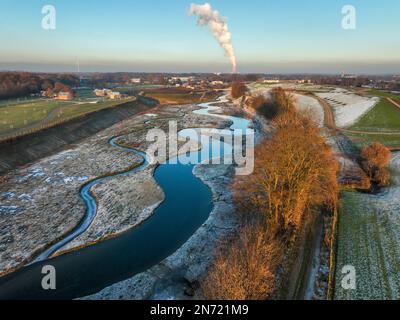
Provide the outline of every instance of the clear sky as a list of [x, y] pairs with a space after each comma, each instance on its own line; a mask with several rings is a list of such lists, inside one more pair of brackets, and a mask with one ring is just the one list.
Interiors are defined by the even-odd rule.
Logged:
[[[182, 0], [43, 0], [0, 0], [0, 70], [65, 71], [76, 71], [77, 59], [80, 63], [81, 71], [212, 72], [230, 72], [230, 64], [218, 44], [206, 29], [196, 26], [196, 17], [189, 17], [187, 13], [192, 1], [203, 5], [204, 1]], [[350, 73], [400, 73], [400, 0], [391, 0], [209, 0], [210, 4], [228, 19], [240, 72], [304, 72], [317, 73], [321, 72], [338, 73], [344, 71]], [[355, 30], [345, 30], [341, 28], [342, 6], [351, 3], [357, 10], [357, 26]], [[56, 30], [50, 31], [41, 28], [42, 7], [47, 4], [54, 5], [57, 11]]]

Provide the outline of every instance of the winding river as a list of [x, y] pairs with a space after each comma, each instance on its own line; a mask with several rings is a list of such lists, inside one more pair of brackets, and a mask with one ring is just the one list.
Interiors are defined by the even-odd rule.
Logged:
[[[165, 200], [155, 211], [152, 216], [140, 225], [112, 239], [50, 259], [53, 254], [87, 230], [95, 217], [97, 209], [96, 201], [90, 189], [95, 185], [116, 176], [133, 174], [149, 165], [149, 160], [147, 155], [136, 150], [120, 146], [116, 142], [118, 138], [113, 138], [108, 142], [113, 146], [143, 156], [143, 164], [129, 170], [93, 180], [82, 187], [80, 194], [87, 207], [85, 217], [81, 224], [67, 236], [49, 248], [37, 257], [33, 263], [0, 279], [0, 299], [72, 299], [95, 293], [108, 286], [131, 277], [148, 269], [159, 263], [172, 254], [184, 244], [208, 218], [213, 206], [211, 190], [201, 181], [193, 175], [194, 164], [183, 164], [175, 159], [171, 159], [157, 168], [154, 175], [155, 179], [165, 194]], [[44, 291], [40, 285], [43, 277], [41, 272], [43, 266], [48, 264], [55, 266], [57, 273], [57, 290]], [[202, 150], [190, 152], [190, 159], [198, 159], [201, 152], [217, 152], [211, 148], [219, 148], [220, 154], [231, 152], [230, 147], [225, 144], [214, 144], [208, 137], [200, 136]], [[212, 114], [216, 116], [232, 122], [229, 132], [237, 130], [245, 130], [250, 122], [244, 118]], [[217, 111], [220, 107], [212, 106], [215, 102], [199, 104], [200, 109], [193, 112], [203, 115], [210, 115], [210, 111]], [[180, 135], [187, 136], [189, 130], [181, 130]], [[181, 155], [179, 156], [187, 159], [189, 155]]]

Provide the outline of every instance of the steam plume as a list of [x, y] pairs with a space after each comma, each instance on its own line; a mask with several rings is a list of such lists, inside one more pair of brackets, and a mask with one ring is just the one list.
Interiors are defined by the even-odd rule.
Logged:
[[209, 3], [205, 3], [204, 5], [192, 4], [189, 11], [190, 16], [196, 15], [198, 19], [197, 24], [200, 26], [207, 26], [220, 45], [225, 51], [227, 55], [230, 59], [232, 64], [232, 72], [236, 73], [237, 69], [237, 65], [236, 58], [231, 39], [231, 34], [229, 31], [227, 22], [226, 18], [222, 17], [218, 11], [214, 11]]

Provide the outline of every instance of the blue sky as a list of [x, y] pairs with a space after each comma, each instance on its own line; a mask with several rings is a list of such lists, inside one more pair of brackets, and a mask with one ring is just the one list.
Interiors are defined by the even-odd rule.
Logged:
[[[116, 0], [112, 1], [98, 0], [0, 0], [0, 70], [75, 71], [79, 59], [82, 71], [97, 71], [230, 72], [230, 65], [222, 50], [206, 29], [196, 26], [196, 18], [186, 15], [192, 1], [201, 4], [205, 1], [165, 0]], [[252, 0], [243, 1], [221, 0], [209, 0], [210, 4], [227, 18], [232, 35], [240, 72], [320, 72], [339, 73], [343, 71], [354, 73], [400, 73], [400, 20], [398, 16], [400, 9], [400, 1], [394, 0]], [[47, 4], [55, 5], [57, 12], [57, 28], [53, 32], [41, 29], [41, 8]], [[357, 30], [345, 30], [341, 29], [342, 7], [351, 3], [357, 10]]]

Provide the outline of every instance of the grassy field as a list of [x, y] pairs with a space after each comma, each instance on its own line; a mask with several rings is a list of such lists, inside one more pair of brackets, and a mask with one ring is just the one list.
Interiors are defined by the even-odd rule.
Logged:
[[[343, 191], [338, 226], [338, 244], [335, 289], [335, 299], [343, 300], [400, 299], [400, 202], [399, 155], [395, 155], [397, 165], [392, 163], [393, 185], [376, 195], [351, 191]], [[373, 142], [378, 142], [391, 147], [400, 146], [400, 110], [383, 98], [380, 103], [367, 113], [354, 125], [350, 129], [358, 131], [373, 131], [378, 134], [344, 133], [356, 147], [360, 148]], [[354, 266], [356, 271], [356, 290], [345, 290], [341, 284], [343, 277], [342, 270], [343, 266]], [[394, 96], [375, 90], [368, 93], [385, 98]], [[399, 134], [386, 135], [378, 131], [399, 132]]]
[[385, 99], [382, 99], [375, 107], [368, 112], [355, 124], [351, 128], [352, 130], [371, 131], [398, 131], [400, 134], [400, 109], [395, 106]]
[[357, 148], [361, 148], [364, 146], [369, 145], [372, 143], [380, 143], [386, 146], [391, 147], [400, 147], [400, 134], [390, 135], [381, 135], [361, 134], [345, 133], [345, 134], [352, 142]]
[[[382, 195], [372, 195], [353, 192], [343, 192], [342, 207], [340, 212], [335, 294], [335, 299], [400, 299], [400, 218], [399, 213], [400, 205], [397, 200], [399, 186]], [[356, 272], [356, 290], [344, 290], [341, 285], [342, 278], [341, 269], [347, 265], [355, 266]]]
[[162, 89], [146, 90], [145, 95], [152, 98], [158, 100], [162, 104], [168, 104], [172, 105], [177, 104], [188, 104], [201, 102], [210, 101], [216, 98], [216, 94], [212, 92], [206, 92], [200, 91], [194, 92], [190, 90], [175, 88], [166, 88]]
[[89, 113], [116, 106], [120, 104], [128, 102], [134, 100], [132, 99], [126, 99], [124, 100], [107, 100], [96, 103], [97, 104], [91, 103], [82, 103], [71, 105], [67, 107], [62, 109], [57, 117], [62, 120], [63, 119], [75, 117]]
[[42, 99], [34, 102], [24, 103], [0, 108], [0, 134], [4, 134], [13, 133], [17, 130], [22, 130], [25, 128], [37, 126], [46, 125], [52, 122], [57, 122], [79, 116], [106, 108], [112, 107], [125, 102], [131, 101], [131, 99], [127, 100], [116, 100], [102, 101], [95, 104], [82, 102], [70, 101], [44, 100]]
[[378, 97], [387, 98], [400, 99], [400, 95], [387, 92], [380, 90], [375, 89], [371, 89], [366, 92], [368, 95], [372, 95]]
[[71, 105], [71, 102], [63, 102], [52, 100], [41, 100], [37, 101], [26, 103], [25, 102], [18, 104], [0, 108], [0, 133], [2, 133], [27, 126], [33, 123], [40, 121], [44, 119], [54, 110], [58, 108], [65, 108]]

